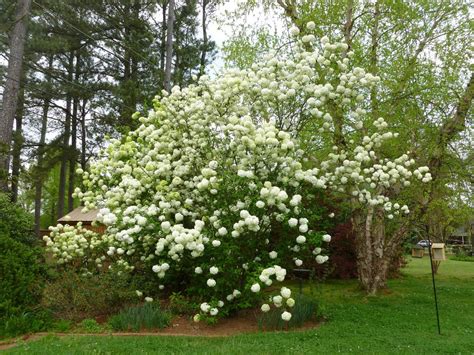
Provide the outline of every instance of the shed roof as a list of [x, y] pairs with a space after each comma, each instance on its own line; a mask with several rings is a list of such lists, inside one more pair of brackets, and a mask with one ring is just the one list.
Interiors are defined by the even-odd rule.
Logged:
[[58, 222], [90, 222], [94, 221], [97, 217], [99, 210], [95, 209], [91, 210], [86, 213], [82, 213], [83, 206], [82, 206], [75, 209], [68, 213], [64, 216], [59, 219], [58, 218]]

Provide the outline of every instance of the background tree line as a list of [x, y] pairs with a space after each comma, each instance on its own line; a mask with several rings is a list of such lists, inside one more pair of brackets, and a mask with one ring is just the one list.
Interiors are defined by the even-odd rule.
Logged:
[[154, 95], [163, 89], [169, 90], [172, 85], [186, 86], [204, 73], [215, 52], [215, 44], [207, 35], [208, 17], [215, 9], [217, 1], [213, 0], [129, 0], [103, 1], [7, 0], [0, 3], [0, 78], [3, 90], [0, 118], [1, 171], [0, 186], [10, 194], [12, 201], [21, 201], [27, 208], [35, 212], [36, 232], [50, 225], [77, 205], [70, 194], [79, 183], [74, 173], [78, 166], [85, 169], [90, 159], [104, 143], [105, 138], [134, 129], [137, 123], [131, 117], [138, 110], [146, 111]]

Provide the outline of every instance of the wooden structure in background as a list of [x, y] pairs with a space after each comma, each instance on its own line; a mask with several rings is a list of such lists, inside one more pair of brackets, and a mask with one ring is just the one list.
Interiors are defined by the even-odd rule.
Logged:
[[423, 258], [424, 254], [424, 248], [422, 246], [416, 245], [412, 248], [412, 257], [415, 258]]
[[58, 223], [65, 224], [72, 226], [74, 226], [81, 222], [83, 228], [96, 232], [101, 234], [105, 232], [105, 226], [99, 225], [101, 226], [93, 226], [92, 224], [96, 219], [99, 211], [95, 209], [96, 210], [91, 210], [84, 214], [81, 209], [85, 208], [81, 206], [73, 210], [58, 220]]

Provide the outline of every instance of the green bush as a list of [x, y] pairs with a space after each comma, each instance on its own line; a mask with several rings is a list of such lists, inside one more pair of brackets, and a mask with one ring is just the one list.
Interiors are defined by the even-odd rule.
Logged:
[[63, 270], [58, 273], [54, 279], [46, 284], [43, 296], [43, 306], [51, 310], [57, 318], [76, 320], [87, 318], [92, 318], [103, 315], [109, 315], [115, 313], [126, 305], [136, 302], [137, 298], [135, 291], [130, 285], [130, 277], [126, 275], [117, 276], [119, 275], [109, 272], [89, 275], [83, 275], [73, 270]]
[[8, 195], [0, 193], [0, 236], [7, 236], [15, 240], [23, 243], [29, 245], [37, 244], [38, 240], [34, 235], [33, 226], [33, 220], [32, 216], [16, 204], [12, 203]]
[[452, 256], [451, 255], [450, 260], [458, 261], [473, 262], [474, 262], [474, 256], [462, 255], [458, 255], [460, 256]]
[[281, 308], [272, 308], [269, 312], [259, 315], [257, 319], [260, 330], [280, 330], [290, 328], [301, 327], [306, 322], [315, 319], [318, 308], [318, 303], [310, 297], [303, 295], [299, 295], [295, 297], [295, 304], [291, 311], [292, 316], [289, 322], [282, 320], [281, 315], [283, 311]]
[[41, 331], [45, 331], [49, 329], [53, 323], [51, 315], [47, 312], [43, 311], [35, 311], [31, 312], [25, 312], [18, 314], [10, 314], [0, 319], [0, 338], [5, 337], [11, 337], [23, 334]]
[[169, 325], [171, 317], [168, 312], [163, 311], [157, 303], [145, 303], [145, 304], [132, 307], [125, 309], [118, 314], [110, 318], [109, 323], [112, 329], [119, 331], [138, 331], [142, 329], [150, 329], [163, 328]]
[[17, 241], [5, 235], [0, 235], [0, 319], [10, 315], [19, 314], [32, 309], [40, 303], [41, 296], [44, 283], [45, 268], [40, 251]]
[[191, 315], [195, 314], [196, 304], [192, 302], [180, 293], [172, 293], [170, 297], [169, 298], [169, 308], [173, 313], [182, 315], [183, 314]]
[[99, 333], [105, 330], [95, 319], [84, 319], [79, 325], [78, 330], [88, 333]]

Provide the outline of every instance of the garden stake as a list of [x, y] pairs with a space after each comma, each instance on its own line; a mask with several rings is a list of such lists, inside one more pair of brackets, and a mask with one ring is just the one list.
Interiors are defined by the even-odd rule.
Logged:
[[435, 305], [437, 320], [438, 334], [441, 335], [440, 324], [439, 314], [437, 298], [436, 286], [435, 282], [434, 269], [432, 257], [431, 244], [432, 246], [431, 239], [428, 239], [429, 243], [428, 249], [429, 249], [430, 262], [431, 266], [432, 278], [433, 289], [434, 293]]

